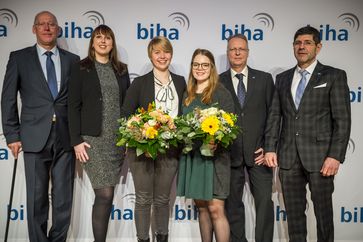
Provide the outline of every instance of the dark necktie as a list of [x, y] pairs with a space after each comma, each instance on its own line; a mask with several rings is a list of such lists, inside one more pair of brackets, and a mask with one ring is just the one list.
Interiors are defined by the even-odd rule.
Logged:
[[241, 107], [243, 107], [246, 95], [246, 90], [245, 86], [243, 82], [243, 74], [239, 73], [235, 75], [238, 79], [239, 80], [237, 88], [237, 96], [239, 101], [241, 105]]
[[309, 73], [305, 70], [300, 70], [299, 72], [301, 76], [301, 80], [300, 80], [296, 91], [295, 100], [295, 105], [298, 110], [299, 105], [305, 89], [307, 80], [306, 79], [306, 75]]
[[45, 52], [45, 54], [46, 56], [47, 54], [46, 67], [47, 73], [47, 77], [48, 85], [54, 99], [55, 99], [58, 94], [57, 80], [56, 76], [55, 67], [52, 59], [51, 58], [52, 54], [54, 54], [50, 51]]

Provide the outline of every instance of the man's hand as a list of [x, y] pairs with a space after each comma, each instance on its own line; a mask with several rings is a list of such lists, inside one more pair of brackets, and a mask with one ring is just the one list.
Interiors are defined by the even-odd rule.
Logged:
[[267, 165], [269, 167], [276, 167], [278, 166], [278, 162], [276, 153], [274, 152], [269, 152], [265, 153], [266, 166]]
[[320, 172], [323, 176], [333, 176], [337, 174], [339, 169], [340, 163], [339, 161], [333, 158], [329, 157], [328, 156], [325, 160], [321, 169]]
[[18, 155], [22, 150], [22, 145], [20, 141], [16, 141], [18, 142], [15, 142], [8, 144], [8, 147], [11, 151], [15, 159], [19, 158], [18, 157]]
[[89, 159], [89, 157], [87, 153], [86, 148], [90, 148], [91, 147], [88, 143], [84, 142], [79, 144], [75, 146], [74, 147], [75, 152], [76, 156], [76, 159], [83, 163], [87, 162]]

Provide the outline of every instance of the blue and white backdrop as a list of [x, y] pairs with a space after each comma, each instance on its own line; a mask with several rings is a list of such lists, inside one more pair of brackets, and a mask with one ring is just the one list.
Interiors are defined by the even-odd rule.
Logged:
[[[68, 0], [58, 1], [36, 0], [2, 0], [0, 4], [0, 79], [1, 87], [10, 51], [33, 45], [36, 37], [31, 32], [34, 15], [40, 11], [49, 10], [56, 14], [62, 30], [58, 43], [62, 47], [85, 58], [91, 32], [95, 26], [103, 23], [109, 25], [115, 32], [121, 59], [128, 64], [131, 78], [144, 74], [151, 69], [146, 48], [150, 39], [157, 35], [164, 35], [170, 39], [175, 49], [171, 70], [187, 77], [192, 53], [198, 47], [210, 49], [215, 55], [219, 73], [225, 71], [228, 67], [226, 57], [226, 38], [235, 33], [246, 34], [250, 42], [249, 66], [276, 74], [295, 65], [292, 47], [293, 34], [299, 27], [309, 24], [319, 29], [323, 40], [323, 48], [318, 58], [322, 63], [332, 65], [347, 71], [352, 109], [352, 133], [345, 162], [335, 180], [334, 205], [334, 217], [337, 241], [363, 241], [363, 194], [360, 186], [363, 167], [360, 159], [363, 155], [362, 146], [363, 140], [359, 134], [363, 122], [362, 95], [362, 82], [363, 26], [363, 3], [358, 0], [307, 0], [303, 1], [265, 0], [244, 1], [240, 0], [215, 1], [199, 0], [169, 1], [163, 0], [143, 1], [139, 0], [129, 1], [108, 0], [104, 1], [84, 0], [74, 1]], [[135, 241], [135, 233], [133, 208], [135, 199], [132, 177], [126, 166], [117, 189], [110, 221], [108, 241]], [[93, 240], [91, 226], [91, 210], [93, 198], [93, 192], [86, 174], [78, 167], [75, 179], [75, 192], [72, 223], [69, 233], [69, 241], [89, 241]], [[171, 241], [200, 241], [196, 209], [190, 202], [173, 197], [174, 204], [171, 209], [170, 224]], [[18, 166], [14, 200], [11, 214], [10, 241], [27, 241], [27, 213], [25, 191], [24, 168], [21, 158]], [[13, 159], [1, 133], [0, 146], [0, 239], [4, 234], [13, 163]], [[272, 198], [274, 202], [275, 218], [275, 241], [287, 241], [287, 224], [279, 181], [275, 175]], [[254, 237], [254, 203], [247, 183], [243, 199], [246, 204], [246, 229], [249, 240]], [[307, 206], [309, 239], [316, 242], [315, 221], [311, 202]]]

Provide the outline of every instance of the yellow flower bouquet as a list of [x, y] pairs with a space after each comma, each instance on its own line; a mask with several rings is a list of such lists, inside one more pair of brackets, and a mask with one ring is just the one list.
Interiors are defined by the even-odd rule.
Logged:
[[237, 135], [240, 130], [237, 124], [236, 126], [237, 117], [235, 114], [226, 112], [224, 110], [213, 107], [204, 109], [196, 108], [191, 112], [175, 120], [175, 122], [178, 128], [177, 135], [178, 141], [183, 140], [184, 145], [183, 152], [187, 153], [193, 149], [193, 143], [198, 140], [202, 141], [203, 145], [199, 148], [203, 156], [213, 156], [213, 150], [210, 149], [210, 144], [215, 144], [220, 145], [226, 148], [237, 138]]
[[116, 146], [124, 146], [132, 148], [136, 148], [136, 152], [137, 156], [144, 154], [151, 157], [153, 159], [155, 159], [159, 153], [164, 154], [171, 145], [177, 147], [178, 143], [176, 136], [176, 127], [174, 123], [174, 119], [166, 113], [164, 113], [161, 109], [157, 109], [154, 102], [148, 105], [148, 109], [140, 108], [136, 111], [138, 112], [127, 119], [123, 118], [118, 120], [120, 124], [119, 131], [119, 137]]

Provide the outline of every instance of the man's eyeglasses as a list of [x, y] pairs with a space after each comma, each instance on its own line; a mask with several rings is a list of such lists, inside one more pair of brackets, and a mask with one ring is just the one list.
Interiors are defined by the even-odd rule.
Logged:
[[206, 70], [210, 67], [210, 63], [201, 63], [193, 62], [192, 64], [192, 68], [195, 70], [200, 68], [198, 67], [201, 67], [201, 69]]
[[58, 25], [56, 23], [50, 22], [46, 23], [48, 22], [44, 22], [40, 23], [36, 23], [35, 25], [37, 28], [46, 29], [44, 28], [49, 27], [51, 29], [55, 29]]
[[293, 44], [294, 46], [298, 46], [302, 45], [307, 46], [311, 46], [315, 45], [315, 42], [310, 40], [306, 40], [304, 41], [294, 41]]
[[239, 51], [239, 53], [243, 52], [247, 52], [248, 50], [249, 49], [241, 48], [229, 48], [228, 50], [231, 52], [238, 53]]

